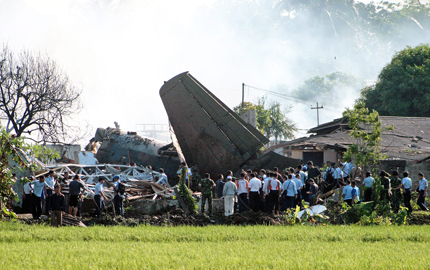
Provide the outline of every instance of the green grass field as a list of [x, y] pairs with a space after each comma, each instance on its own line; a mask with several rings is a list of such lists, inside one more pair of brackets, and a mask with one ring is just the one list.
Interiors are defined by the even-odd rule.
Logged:
[[2, 257], [0, 269], [211, 269], [379, 269], [430, 269], [430, 239], [429, 226], [375, 227], [343, 226], [297, 226], [285, 227], [256, 226], [160, 227], [141, 226], [132, 228], [128, 227], [100, 227], [76, 228], [69, 227], [57, 228], [33, 225], [26, 225], [15, 222], [0, 222], [0, 253]]

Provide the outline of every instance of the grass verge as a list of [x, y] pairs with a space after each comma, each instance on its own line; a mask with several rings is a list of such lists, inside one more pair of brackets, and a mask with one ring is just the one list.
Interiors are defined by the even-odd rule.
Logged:
[[252, 226], [164, 227], [140, 226], [132, 228], [126, 227], [104, 227], [74, 228], [70, 227], [56, 228], [24, 225], [17, 222], [0, 222], [0, 249], [3, 259], [0, 263], [1, 269], [121, 269], [262, 269], [388, 269], [429, 269], [430, 261], [425, 259], [429, 251], [429, 226], [375, 227], [343, 226]]

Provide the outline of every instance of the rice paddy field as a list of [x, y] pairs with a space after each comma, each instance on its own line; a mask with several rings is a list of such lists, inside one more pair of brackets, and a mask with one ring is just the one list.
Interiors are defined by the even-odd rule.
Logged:
[[27, 225], [17, 222], [0, 222], [0, 269], [430, 269], [430, 226], [377, 226], [373, 227], [347, 226], [246, 226], [164, 227], [148, 226], [126, 227], [119, 226], [111, 227], [96, 226], [87, 228], [69, 227], [55, 228], [39, 225]]

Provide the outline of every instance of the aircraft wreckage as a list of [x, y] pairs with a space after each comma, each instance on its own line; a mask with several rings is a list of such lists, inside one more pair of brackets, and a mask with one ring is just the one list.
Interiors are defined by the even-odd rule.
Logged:
[[185, 159], [189, 167], [197, 168], [200, 174], [209, 173], [213, 176], [231, 170], [237, 174], [243, 169], [258, 170], [262, 168], [270, 168], [277, 167], [281, 169], [297, 165], [301, 161], [280, 155], [272, 151], [264, 153], [258, 152], [269, 140], [250, 124], [246, 122], [192, 76], [189, 72], [184, 72], [164, 83], [160, 90], [160, 95], [171, 124], [172, 144], [165, 144], [156, 140], [142, 137], [133, 132], [126, 133], [116, 128], [98, 129], [87, 150], [96, 144], [100, 144], [96, 157], [100, 163], [127, 164], [131, 162], [144, 166], [150, 165], [156, 170], [162, 167], [169, 177], [175, 177], [181, 159]]

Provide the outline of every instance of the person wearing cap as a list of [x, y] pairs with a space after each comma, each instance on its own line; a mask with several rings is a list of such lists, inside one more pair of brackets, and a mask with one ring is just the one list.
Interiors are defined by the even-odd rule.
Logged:
[[81, 194], [81, 189], [88, 190], [84, 184], [80, 181], [79, 175], [76, 174], [73, 179], [69, 184], [69, 193], [70, 197], [69, 198], [69, 214], [74, 216], [76, 219], [76, 217], [78, 210], [79, 201]]
[[411, 193], [412, 181], [409, 177], [409, 174], [406, 170], [403, 174], [402, 184], [403, 192], [404, 204], [405, 206], [408, 210], [408, 212], [412, 212], [412, 207], [410, 203], [411, 199]]
[[98, 183], [96, 184], [95, 189], [94, 196], [94, 200], [96, 204], [96, 211], [95, 213], [96, 217], [101, 217], [103, 211], [105, 207], [105, 205], [104, 201], [108, 200], [107, 199], [104, 194], [104, 184], [105, 180], [104, 178], [100, 178]]
[[123, 208], [123, 197], [120, 193], [119, 191], [120, 179], [119, 175], [115, 175], [113, 178], [113, 182], [114, 198], [114, 202], [115, 214], [123, 216], [124, 215]]
[[223, 191], [224, 202], [225, 208], [225, 216], [229, 216], [233, 214], [234, 212], [234, 200], [235, 196], [237, 193], [237, 188], [236, 186], [232, 181], [231, 175], [230, 177], [231, 178], [227, 177], [227, 181], [224, 186]]
[[425, 199], [427, 192], [428, 186], [428, 182], [424, 177], [423, 173], [419, 172], [418, 175], [420, 181], [419, 182], [418, 190], [419, 194], [417, 201], [417, 204], [420, 206], [421, 210], [428, 211], [428, 210], [425, 203]]

